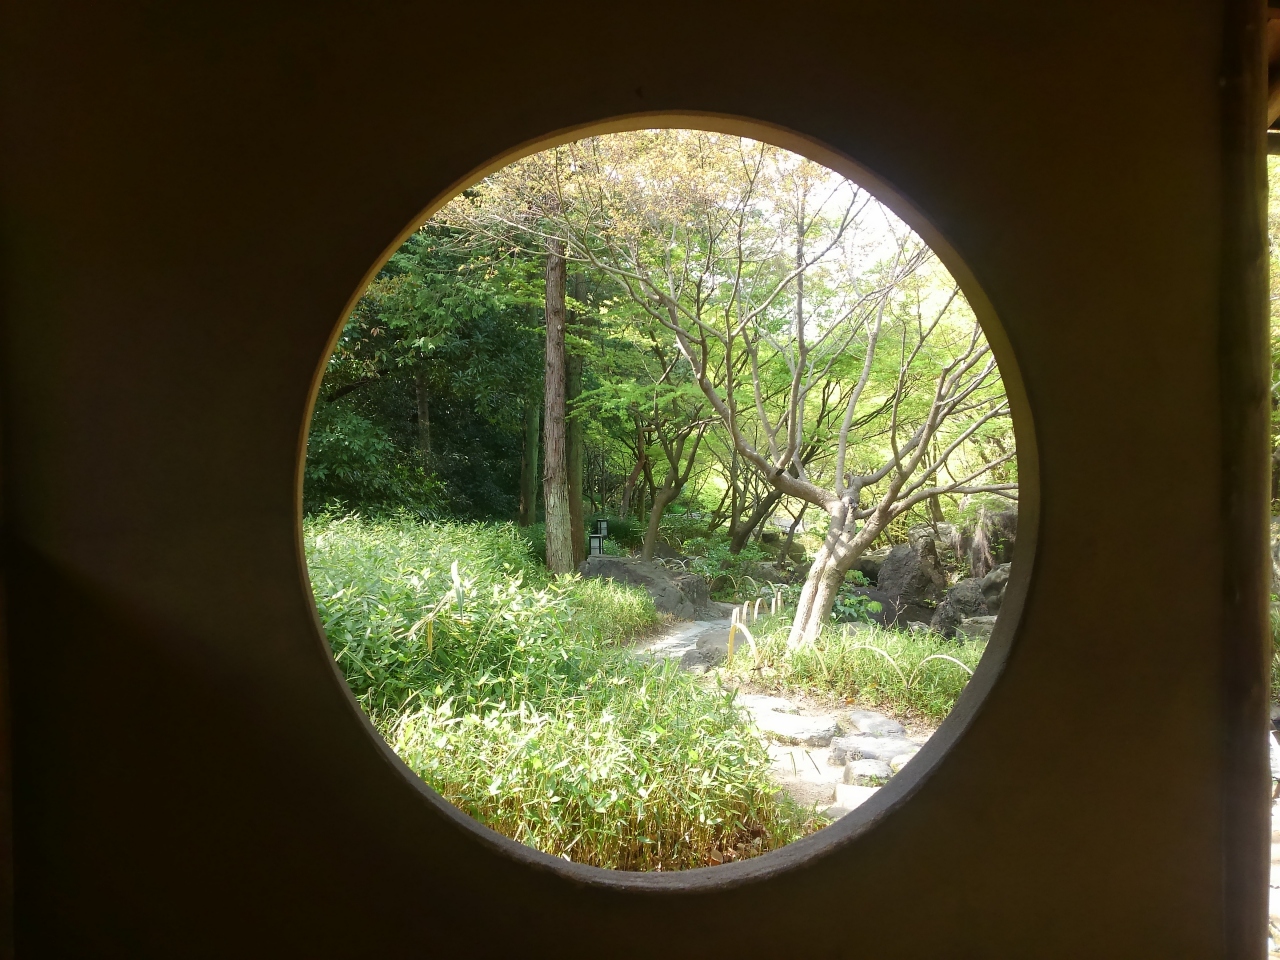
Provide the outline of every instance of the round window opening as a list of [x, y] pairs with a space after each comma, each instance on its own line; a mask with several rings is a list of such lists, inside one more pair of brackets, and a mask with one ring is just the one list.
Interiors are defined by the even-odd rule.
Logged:
[[363, 292], [330, 356], [313, 414], [306, 461], [303, 527], [311, 584], [334, 659], [368, 718], [402, 760], [447, 802], [507, 837], [560, 858], [620, 870], [673, 871], [751, 859], [823, 828], [856, 808], [902, 770], [950, 711], [982, 655], [1002, 601], [1017, 538], [1018, 467], [1007, 396], [988, 343], [958, 284], [919, 236], [865, 189], [811, 160], [760, 141], [684, 128], [594, 136], [521, 159], [467, 189], [407, 239]]

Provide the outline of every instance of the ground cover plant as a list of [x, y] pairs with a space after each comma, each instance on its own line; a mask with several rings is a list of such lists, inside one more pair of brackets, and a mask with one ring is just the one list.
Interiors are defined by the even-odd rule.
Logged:
[[936, 724], [947, 716], [970, 678], [986, 646], [985, 640], [949, 641], [933, 633], [901, 631], [860, 623], [857, 630], [835, 623], [826, 626], [812, 642], [795, 648], [788, 644], [789, 619], [783, 617], [765, 617], [753, 624], [754, 651], [745, 641], [739, 644], [734, 659], [724, 670], [732, 681], [781, 692], [805, 692], [855, 701], [861, 706], [882, 708], [899, 716], [916, 717]]
[[767, 775], [769, 756], [727, 693], [680, 671], [675, 664], [637, 659], [624, 644], [659, 619], [647, 594], [605, 581], [550, 577], [529, 555], [527, 541], [513, 524], [424, 523], [410, 518], [379, 521], [333, 515], [310, 518], [303, 526], [316, 604], [336, 661], [362, 706], [397, 753], [442, 796], [481, 822], [547, 853], [599, 866], [640, 870], [681, 869], [764, 853], [822, 825], [777, 792]]

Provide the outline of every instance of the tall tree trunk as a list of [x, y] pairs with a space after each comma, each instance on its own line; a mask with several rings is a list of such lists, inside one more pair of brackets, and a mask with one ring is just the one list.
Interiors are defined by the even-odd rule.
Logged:
[[640, 486], [640, 494], [636, 516], [642, 521], [648, 514], [647, 504], [651, 504], [655, 497], [657, 488], [653, 479], [651, 465], [651, 461], [646, 457], [642, 465], [642, 482]]
[[[569, 417], [566, 428], [566, 459], [571, 533], [573, 546], [574, 568], [584, 560], [586, 555], [586, 535], [583, 511], [583, 461], [584, 457], [583, 428], [580, 418]], [[566, 352], [566, 404], [568, 412], [572, 413], [582, 389], [583, 369], [582, 354]], [[573, 277], [573, 299], [582, 303], [586, 298], [585, 278], [579, 273]], [[576, 311], [567, 320], [576, 336], [584, 337], [583, 325]]]
[[[733, 447], [731, 442], [731, 452], [729, 478], [729, 491], [731, 498], [730, 504], [729, 529], [732, 541], [734, 532], [738, 529], [745, 506], [745, 488], [741, 483], [741, 466], [737, 449]], [[741, 542], [736, 549], [731, 545], [731, 553], [738, 553], [741, 548]]]
[[679, 486], [671, 487], [665, 484], [656, 490], [650, 511], [641, 553], [642, 560], [651, 560], [655, 548], [661, 521], [667, 506], [676, 499], [680, 491]]
[[735, 555], [740, 552], [753, 532], [758, 528], [760, 524], [770, 516], [782, 498], [782, 491], [774, 489], [768, 492], [756, 505], [745, 521], [737, 522], [735, 526], [731, 527], [730, 553]]
[[627, 517], [630, 513], [634, 491], [637, 483], [642, 473], [644, 464], [644, 454], [642, 449], [639, 455], [635, 466], [627, 478], [624, 484], [618, 513], [620, 517]]
[[598, 482], [597, 490], [598, 498], [593, 496], [593, 506], [596, 511], [603, 512], [606, 508], [606, 473], [607, 465], [603, 448], [601, 448], [596, 459], [598, 467], [598, 472], [597, 476]]
[[430, 471], [431, 450], [430, 433], [430, 416], [429, 395], [425, 369], [418, 367], [414, 374], [417, 411], [418, 441], [419, 453], [424, 470]]
[[575, 570], [570, 511], [566, 446], [565, 287], [566, 271], [563, 240], [548, 240], [545, 285], [546, 346], [544, 416], [544, 501], [546, 536], [546, 564], [551, 572], [559, 574], [571, 573]]
[[807, 502], [804, 502], [798, 515], [794, 518], [789, 530], [788, 535], [781, 552], [781, 556], [784, 560], [789, 557], [798, 527], [802, 524], [805, 513], [811, 504]]
[[828, 533], [816, 555], [800, 596], [787, 643], [792, 647], [815, 640], [822, 627], [829, 621], [836, 597], [846, 575], [862, 551], [854, 548], [854, 540], [857, 534], [857, 523], [851, 516], [845, 503], [831, 511]]
[[518, 523], [520, 527], [527, 527], [537, 522], [537, 502], [539, 451], [541, 419], [541, 400], [531, 396], [526, 402], [524, 413], [524, 433], [520, 480], [520, 501]]

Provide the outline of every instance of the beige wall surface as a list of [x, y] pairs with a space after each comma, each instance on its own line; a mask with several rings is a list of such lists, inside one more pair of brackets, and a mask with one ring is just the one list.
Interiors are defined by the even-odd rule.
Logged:
[[[0, 255], [5, 626], [13, 718], [14, 929], [23, 956], [392, 956], [1040, 958], [1260, 957], [1266, 894], [1265, 603], [1266, 368], [1262, 302], [1260, 5], [1241, 1], [917, 2], [526, 4], [510, 10], [463, 3], [179, 4], [51, 2], [4, 6], [0, 45]], [[676, 876], [618, 876], [552, 861], [485, 832], [433, 797], [377, 739], [329, 662], [302, 567], [297, 505], [307, 417], [327, 350], [352, 299], [395, 242], [452, 192], [506, 156], [613, 121], [613, 128], [670, 122], [760, 133], [863, 177], [935, 242], [980, 308], [1013, 392], [1024, 483], [1024, 547], [1000, 632], [960, 708], [915, 764], [856, 816], [762, 860]]]

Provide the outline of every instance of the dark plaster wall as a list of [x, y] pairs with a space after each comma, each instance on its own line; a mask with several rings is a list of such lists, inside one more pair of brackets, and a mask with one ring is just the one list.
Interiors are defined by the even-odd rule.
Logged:
[[[1256, 2], [1025, 2], [528, 4], [507, 12], [463, 3], [176, 4], [51, 2], [5, 6], [0, 41], [3, 518], [14, 764], [14, 930], [22, 956], [479, 956], [1260, 957], [1266, 880], [1265, 664], [1265, 375], [1259, 211], [1261, 110]], [[859, 164], [904, 213], [923, 216], [984, 312], [1015, 393], [1025, 482], [1024, 553], [1001, 634], [967, 699], [924, 756], [864, 813], [770, 859], [679, 877], [611, 878], [513, 851], [436, 803], [371, 733], [326, 659], [301, 565], [297, 520], [300, 453], [314, 384], [346, 306], [389, 247], [447, 192], [525, 142], [643, 111], [754, 119], [813, 139], [817, 159]]]

